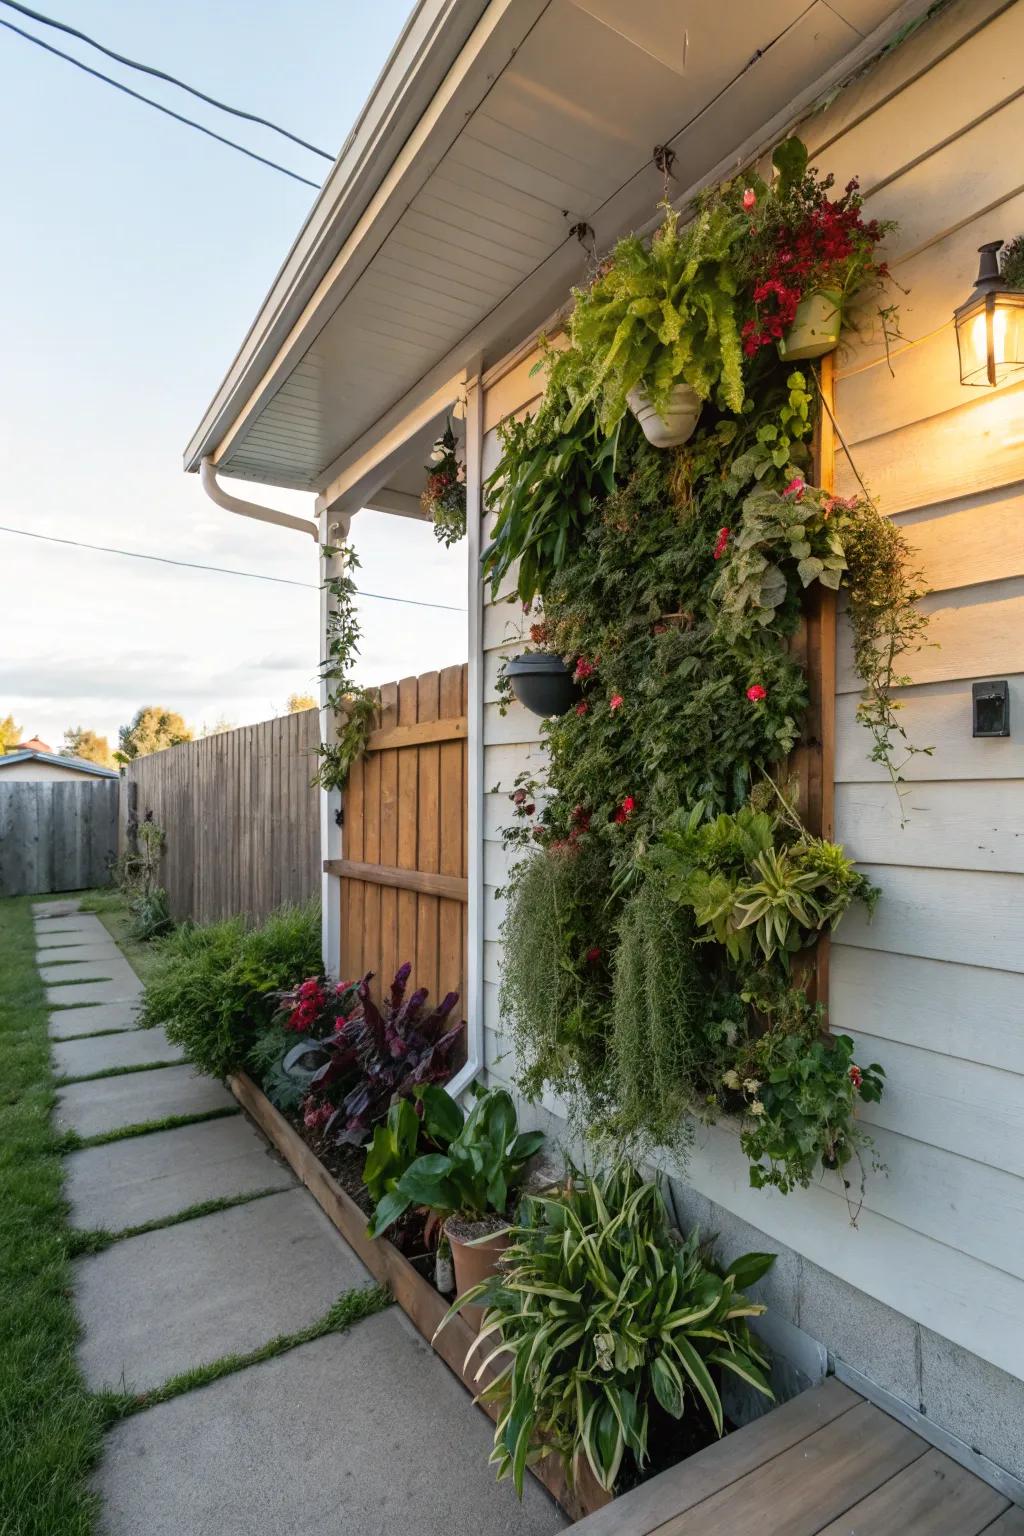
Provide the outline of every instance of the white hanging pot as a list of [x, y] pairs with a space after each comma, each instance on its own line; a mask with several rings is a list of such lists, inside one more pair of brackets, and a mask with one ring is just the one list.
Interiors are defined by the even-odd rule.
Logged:
[[785, 361], [797, 361], [817, 359], [834, 350], [838, 345], [842, 324], [842, 294], [836, 289], [819, 289], [809, 293], [799, 302], [792, 324], [777, 344], [779, 356]]
[[655, 447], [666, 448], [680, 446], [690, 438], [696, 427], [701, 408], [701, 402], [696, 394], [687, 384], [680, 382], [672, 387], [666, 412], [662, 416], [652, 404], [646, 388], [641, 385], [628, 393], [627, 403], [639, 422], [648, 441]]

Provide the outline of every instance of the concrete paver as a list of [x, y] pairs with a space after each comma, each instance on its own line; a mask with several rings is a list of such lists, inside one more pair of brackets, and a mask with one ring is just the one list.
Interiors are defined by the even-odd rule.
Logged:
[[52, 1007], [76, 1007], [82, 1005], [131, 1001], [140, 997], [143, 989], [133, 972], [108, 981], [89, 981], [46, 987], [46, 1002]]
[[79, 1260], [75, 1267], [75, 1290], [84, 1335], [77, 1353], [87, 1384], [94, 1389], [123, 1382], [137, 1391], [155, 1387], [175, 1374], [232, 1353], [253, 1350], [279, 1334], [300, 1330], [324, 1314], [342, 1291], [370, 1282], [369, 1274], [303, 1188], [296, 1188], [241, 1206], [120, 1242], [101, 1254]]
[[528, 1478], [521, 1505], [509, 1481], [497, 1485], [488, 1459], [494, 1427], [396, 1308], [357, 1324], [349, 1333], [328, 1337], [121, 1422], [110, 1434], [96, 1485], [104, 1500], [106, 1536], [389, 1536], [406, 1530], [418, 1536], [545, 1536], [567, 1528], [567, 1520], [538, 1485]]
[[34, 930], [36, 943], [39, 948], [52, 944], [70, 944], [89, 941], [98, 941], [109, 938], [109, 932], [99, 918], [93, 914], [80, 914], [76, 916], [35, 923]]
[[66, 1187], [74, 1227], [117, 1230], [168, 1217], [206, 1201], [227, 1198], [273, 1188], [291, 1188], [295, 1178], [243, 1115], [239, 1115], [98, 1146], [71, 1154], [66, 1161]]
[[70, 961], [53, 964], [39, 963], [40, 975], [45, 983], [52, 985], [99, 980], [130, 980], [138, 984], [138, 979], [130, 966], [116, 951], [108, 951], [98, 958]]
[[64, 1077], [83, 1077], [115, 1068], [180, 1062], [185, 1059], [181, 1047], [170, 1043], [162, 1027], [55, 1043], [52, 1054], [55, 1073]]
[[72, 946], [65, 945], [44, 947], [37, 951], [36, 959], [39, 966], [55, 966], [67, 962], [80, 963], [87, 962], [91, 963], [99, 960], [125, 963], [123, 957], [112, 939], [105, 941], [98, 940]]
[[80, 902], [77, 898], [31, 903], [31, 909], [34, 917], [38, 919], [53, 917], [59, 917], [76, 913], [80, 910]]
[[138, 1002], [118, 1002], [104, 1005], [59, 1009], [50, 1014], [48, 1022], [48, 1033], [52, 1039], [66, 1039], [78, 1036], [95, 1034], [105, 1030], [131, 1030], [138, 1026]]
[[198, 1074], [187, 1064], [72, 1085], [58, 1090], [55, 1122], [59, 1130], [73, 1129], [83, 1136], [99, 1135], [125, 1126], [149, 1122], [176, 1115], [199, 1114], [235, 1105], [235, 1100], [222, 1084]]

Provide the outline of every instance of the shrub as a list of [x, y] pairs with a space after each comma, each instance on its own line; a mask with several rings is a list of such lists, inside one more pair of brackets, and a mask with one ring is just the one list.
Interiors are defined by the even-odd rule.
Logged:
[[241, 917], [205, 925], [185, 924], [159, 943], [159, 960], [145, 989], [141, 1021], [144, 1026], [165, 1025], [169, 1040], [182, 1046], [190, 1060], [202, 1071], [218, 1077], [244, 1066], [258, 1028], [268, 1022], [278, 1003], [276, 993], [297, 979], [320, 969], [320, 920], [317, 902], [299, 906], [284, 906], [273, 913], [259, 928], [248, 928]]

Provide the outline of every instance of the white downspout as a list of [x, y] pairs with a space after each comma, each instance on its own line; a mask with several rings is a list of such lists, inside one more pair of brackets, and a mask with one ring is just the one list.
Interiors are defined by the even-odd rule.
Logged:
[[483, 510], [482, 485], [483, 425], [483, 391], [479, 376], [468, 383], [466, 415], [466, 466], [469, 618], [468, 631], [467, 832], [469, 855], [465, 1017], [467, 1021], [467, 1060], [446, 1088], [454, 1099], [464, 1093], [484, 1069], [484, 921], [483, 820], [484, 796], [483, 701], [483, 584], [480, 564]]
[[319, 541], [319, 529], [316, 522], [258, 504], [233, 496], [222, 489], [218, 481], [216, 468], [210, 457], [206, 456], [201, 460], [199, 472], [201, 484], [205, 492], [215, 504], [223, 509], [242, 516], [306, 533]]

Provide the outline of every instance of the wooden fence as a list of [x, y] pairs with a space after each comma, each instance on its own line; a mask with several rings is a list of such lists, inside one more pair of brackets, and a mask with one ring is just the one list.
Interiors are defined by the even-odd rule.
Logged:
[[241, 913], [259, 919], [284, 902], [304, 902], [320, 893], [319, 791], [312, 785], [319, 734], [318, 710], [310, 710], [179, 745], [137, 760], [125, 769], [120, 846], [127, 846], [130, 817], [143, 818], [149, 810], [166, 833], [167, 847], [158, 878], [168, 893], [172, 916], [206, 922]]
[[94, 778], [88, 780], [0, 782], [0, 896], [79, 890], [106, 884], [110, 878], [110, 863], [117, 851], [119, 780]]
[[341, 968], [344, 979], [373, 970], [378, 978], [375, 988], [387, 985], [401, 963], [412, 962], [412, 985], [427, 987], [436, 1001], [454, 989], [464, 998], [468, 856], [466, 829], [468, 666], [461, 665], [382, 686], [379, 726], [371, 736], [365, 757], [352, 769], [344, 796], [342, 845], [344, 858], [327, 862], [327, 870], [342, 877], [341, 918]]

